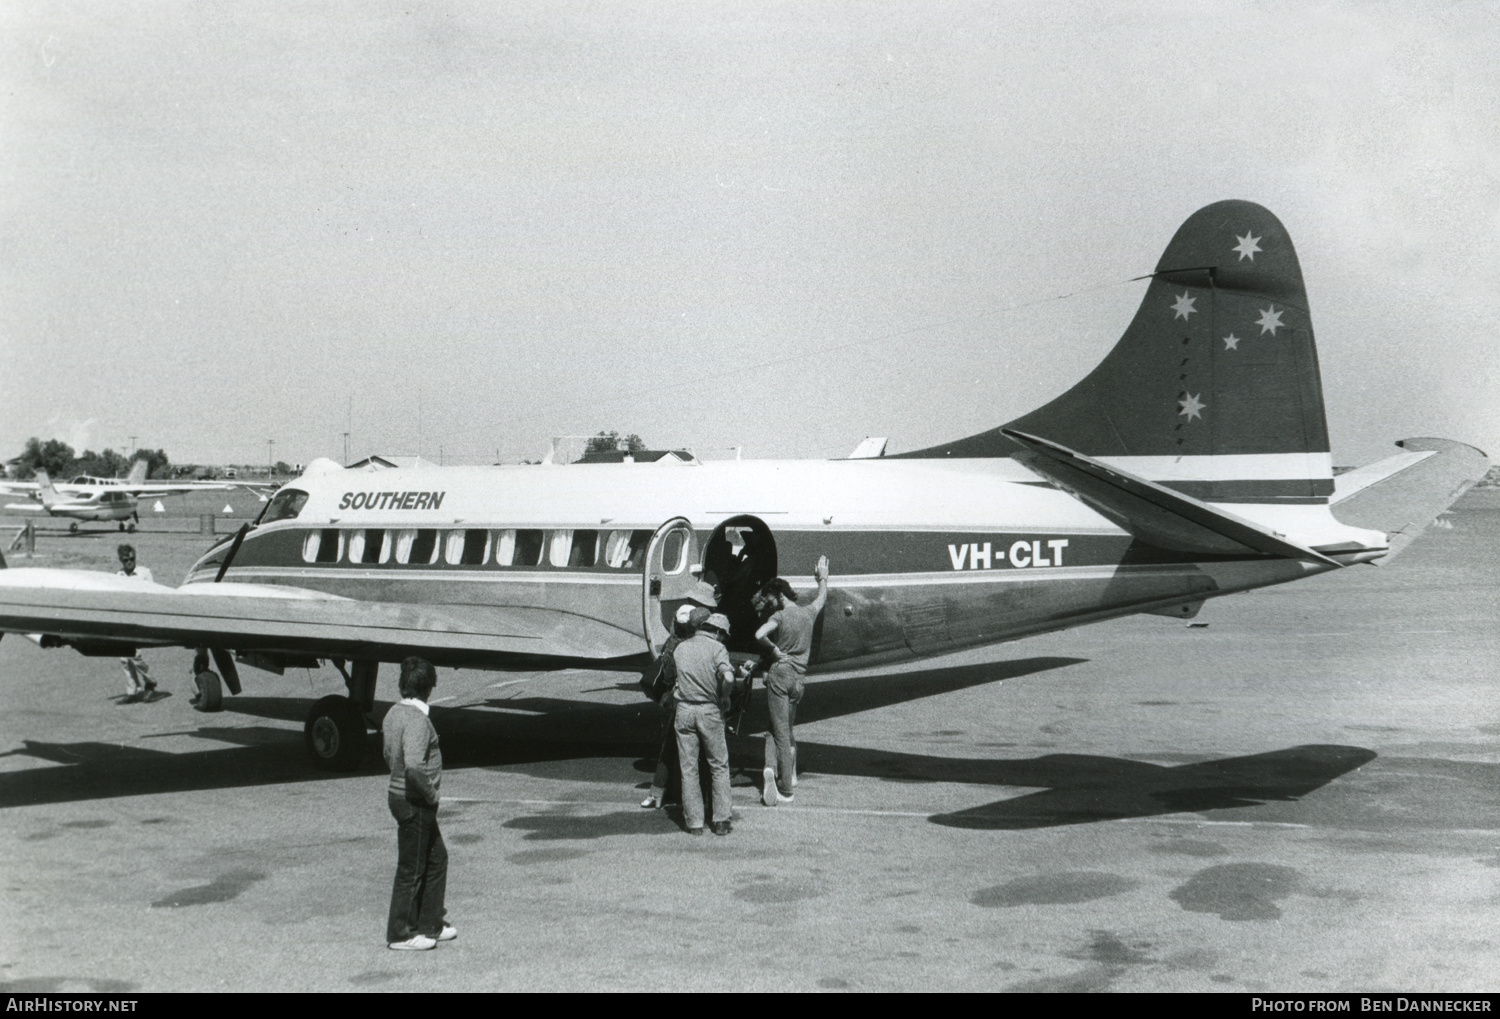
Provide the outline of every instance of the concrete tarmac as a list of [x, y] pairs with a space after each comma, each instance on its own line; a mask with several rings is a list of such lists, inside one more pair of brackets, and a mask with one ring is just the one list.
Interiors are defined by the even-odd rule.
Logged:
[[[0, 643], [0, 989], [9, 991], [330, 990], [589, 990], [1494, 991], [1500, 982], [1500, 587], [1500, 497], [1476, 492], [1397, 561], [1211, 602], [1194, 622], [1140, 616], [894, 670], [821, 678], [809, 685], [798, 730], [802, 776], [794, 805], [764, 809], [757, 800], [763, 701], [734, 745], [737, 821], [730, 837], [688, 837], [673, 812], [639, 809], [658, 740], [658, 719], [627, 673], [441, 673], [433, 703], [448, 766], [440, 817], [451, 855], [448, 909], [460, 937], [429, 953], [390, 953], [382, 940], [396, 850], [380, 764], [340, 777], [314, 771], [302, 750], [302, 716], [317, 697], [343, 690], [332, 668], [277, 676], [244, 668], [246, 691], [213, 716], [192, 711], [186, 650], [145, 652], [168, 697], [125, 705], [120, 665], [10, 637]], [[111, 569], [117, 533], [42, 536], [35, 564]], [[152, 531], [131, 538], [159, 580], [177, 583], [204, 540]], [[378, 695], [394, 699], [394, 668], [386, 666]]]

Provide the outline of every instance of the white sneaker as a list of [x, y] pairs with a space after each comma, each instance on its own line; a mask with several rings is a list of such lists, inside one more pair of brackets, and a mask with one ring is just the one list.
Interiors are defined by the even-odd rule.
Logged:
[[661, 802], [651, 795], [641, 801], [640, 807], [644, 809], [655, 809], [661, 806]]
[[441, 931], [437, 936], [435, 940], [438, 942], [445, 942], [455, 940], [458, 933], [455, 927], [445, 923]]
[[776, 806], [779, 798], [779, 791], [777, 790], [774, 770], [767, 766], [763, 771], [762, 801], [764, 806], [772, 807]]
[[421, 934], [417, 934], [404, 941], [392, 942], [388, 944], [389, 949], [400, 951], [422, 951], [434, 949], [438, 943], [435, 939]]
[[776, 792], [777, 802], [780, 804], [789, 804], [794, 803], [794, 796], [780, 794], [778, 789]]

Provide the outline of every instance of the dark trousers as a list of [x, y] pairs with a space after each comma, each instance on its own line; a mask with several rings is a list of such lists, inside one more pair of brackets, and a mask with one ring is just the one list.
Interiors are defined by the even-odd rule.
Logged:
[[402, 796], [390, 795], [387, 802], [398, 824], [398, 864], [393, 887], [387, 933], [387, 942], [405, 941], [418, 933], [436, 938], [444, 926], [446, 881], [448, 857], [438, 824], [436, 807], [411, 803]]
[[663, 804], [672, 788], [672, 781], [677, 770], [677, 742], [675, 728], [676, 699], [669, 695], [662, 701], [663, 717], [661, 730], [662, 738], [650, 793], [650, 796]]

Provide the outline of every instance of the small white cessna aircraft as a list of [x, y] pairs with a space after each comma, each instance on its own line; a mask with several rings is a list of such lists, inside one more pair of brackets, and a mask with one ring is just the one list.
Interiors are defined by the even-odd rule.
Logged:
[[900, 456], [827, 461], [727, 461], [346, 471], [324, 461], [273, 497], [256, 522], [207, 551], [178, 590], [101, 574], [47, 569], [0, 570], [0, 631], [44, 634], [42, 644], [109, 656], [166, 644], [210, 649], [232, 693], [240, 690], [234, 659], [276, 669], [331, 659], [345, 674], [350, 696], [323, 698], [307, 720], [308, 746], [325, 766], [350, 767], [357, 763], [378, 665], [418, 653], [440, 665], [485, 668], [644, 663], [660, 646], [675, 608], [700, 579], [718, 582], [736, 643], [752, 633], [748, 594], [759, 581], [829, 556], [836, 570], [811, 652], [814, 669], [924, 657], [1134, 613], [1192, 617], [1206, 599], [1392, 557], [1484, 472], [1488, 461], [1477, 449], [1441, 439], [1407, 439], [1396, 456], [1334, 478], [1312, 329], [1299, 263], [1282, 223], [1257, 204], [1226, 200], [1192, 214], [1172, 239], [1122, 340], [1090, 375], [1047, 405], [992, 431]]
[[146, 480], [148, 465], [145, 460], [136, 460], [126, 478], [103, 478], [81, 475], [66, 483], [53, 483], [45, 470], [38, 470], [36, 482], [0, 482], [0, 491], [28, 494], [34, 502], [7, 504], [4, 508], [12, 511], [42, 513], [57, 517], [73, 518], [69, 531], [78, 532], [78, 521], [118, 521], [121, 531], [134, 531], [139, 520], [138, 507], [140, 497], [158, 497], [210, 490], [230, 490], [236, 486], [211, 482], [150, 482]]
[[[134, 532], [138, 520], [138, 499], [127, 489], [119, 487], [72, 485], [72, 493], [65, 495], [53, 484], [45, 471], [37, 470], [37, 502], [6, 504], [5, 509], [12, 511], [45, 513], [54, 517], [73, 518], [69, 528], [73, 532], [79, 531], [79, 521], [118, 521], [120, 530]], [[92, 489], [80, 493], [80, 486]]]
[[[125, 493], [137, 497], [157, 497], [189, 493], [195, 491], [230, 490], [237, 486], [223, 483], [194, 481], [152, 482], [147, 480], [148, 463], [144, 460], [136, 460], [125, 478], [108, 478], [80, 475], [68, 482], [51, 483], [59, 495], [81, 497], [112, 491]], [[46, 472], [38, 471], [38, 482], [0, 481], [0, 491], [12, 493], [28, 493], [39, 499], [46, 477]]]

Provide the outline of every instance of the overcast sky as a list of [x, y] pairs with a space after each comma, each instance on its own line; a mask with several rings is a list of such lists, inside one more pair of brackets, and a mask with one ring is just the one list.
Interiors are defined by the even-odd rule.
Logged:
[[747, 456], [840, 456], [874, 433], [903, 451], [1001, 424], [1066, 390], [1105, 354], [1127, 324], [1165, 242], [1195, 208], [1226, 197], [1259, 201], [1283, 219], [1298, 248], [1312, 305], [1336, 463], [1365, 462], [1405, 435], [1445, 435], [1500, 452], [1500, 351], [1492, 327], [1500, 301], [1500, 14], [1494, 4], [818, 4], [50, 2], [10, 0], [0, 7], [0, 456], [14, 456], [29, 435], [63, 437], [78, 447], [162, 446], [177, 462], [260, 462], [334, 456], [397, 452], [470, 463], [540, 456], [552, 435], [617, 429], [712, 456], [741, 443]]

